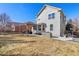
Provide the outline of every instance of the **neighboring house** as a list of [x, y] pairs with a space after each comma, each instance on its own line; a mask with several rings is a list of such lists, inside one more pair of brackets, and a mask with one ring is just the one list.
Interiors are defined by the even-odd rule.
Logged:
[[20, 30], [20, 25], [21, 27], [22, 23], [14, 22], [10, 22], [11, 26], [12, 29], [10, 30], [16, 32], [20, 32], [21, 28]]
[[60, 37], [64, 36], [65, 26], [66, 17], [65, 16], [61, 8], [59, 8], [47, 5], [44, 5], [43, 7], [37, 15], [36, 21], [37, 25], [37, 30], [43, 32], [41, 33], [46, 32], [52, 33], [52, 36], [58, 37], [62, 36]]
[[[23, 23], [15, 22], [7, 22], [7, 24], [2, 22], [1, 20], [0, 23], [0, 32], [7, 31], [12, 32], [10, 31], [15, 32], [29, 32], [27, 31], [33, 32], [34, 31], [34, 27], [36, 25], [32, 22]], [[3, 26], [4, 26], [4, 27], [3, 28]]]
[[33, 29], [34, 23], [30, 22], [24, 23], [12, 22], [11, 25], [12, 30], [10, 31], [19, 32], [26, 32], [31, 31], [32, 33]]

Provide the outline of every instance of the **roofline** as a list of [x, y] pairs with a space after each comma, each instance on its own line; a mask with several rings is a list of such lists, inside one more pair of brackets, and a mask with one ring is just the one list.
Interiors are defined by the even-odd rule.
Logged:
[[43, 5], [43, 6], [39, 12], [38, 12], [36, 16], [40, 16], [39, 15], [43, 10], [46, 6], [47, 5]]
[[38, 17], [44, 9], [44, 8], [48, 6], [48, 7], [55, 8], [59, 10], [61, 10], [61, 8], [56, 7], [48, 5], [49, 4], [45, 4], [37, 14], [36, 17]]
[[52, 8], [57, 8], [55, 9], [61, 10], [61, 8], [56, 7], [46, 4], [45, 5]]

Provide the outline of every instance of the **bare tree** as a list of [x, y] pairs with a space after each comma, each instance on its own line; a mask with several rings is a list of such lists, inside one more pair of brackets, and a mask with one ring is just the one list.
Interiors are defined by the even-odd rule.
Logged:
[[74, 19], [75, 24], [78, 29], [79, 27], [79, 21], [76, 17], [76, 19]]
[[6, 31], [10, 28], [6, 25], [9, 25], [9, 23], [11, 20], [9, 16], [5, 13], [4, 13], [0, 15], [0, 30], [5, 31]]

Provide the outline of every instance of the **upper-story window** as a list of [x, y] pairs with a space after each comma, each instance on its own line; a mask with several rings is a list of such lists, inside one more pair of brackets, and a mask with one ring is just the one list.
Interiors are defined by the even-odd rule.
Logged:
[[40, 20], [39, 18], [38, 20]]
[[53, 19], [55, 17], [55, 13], [50, 14], [48, 15], [48, 19]]

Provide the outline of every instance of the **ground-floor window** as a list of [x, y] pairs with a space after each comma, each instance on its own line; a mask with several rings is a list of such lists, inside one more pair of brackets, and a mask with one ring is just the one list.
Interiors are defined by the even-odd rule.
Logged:
[[53, 31], [53, 24], [50, 24], [50, 31]]
[[38, 25], [38, 30], [41, 31], [41, 25]]

